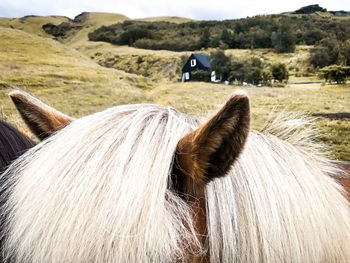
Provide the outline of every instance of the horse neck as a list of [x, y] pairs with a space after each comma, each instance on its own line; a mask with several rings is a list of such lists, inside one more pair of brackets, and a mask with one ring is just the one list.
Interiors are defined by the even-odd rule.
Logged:
[[[193, 213], [193, 219], [196, 229], [197, 237], [201, 244], [203, 248], [208, 248], [208, 233], [206, 215], [206, 202], [205, 197], [204, 190], [201, 191], [196, 191], [196, 195], [190, 195], [187, 199], [187, 201], [190, 205], [192, 209]], [[209, 262], [209, 257], [208, 250], [206, 253], [199, 255], [192, 253], [193, 249], [188, 250], [188, 257], [187, 262], [199, 263], [200, 262]]]

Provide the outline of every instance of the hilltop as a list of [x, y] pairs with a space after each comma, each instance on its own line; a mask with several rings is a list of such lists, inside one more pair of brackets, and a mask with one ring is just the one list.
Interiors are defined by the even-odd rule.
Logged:
[[327, 9], [322, 7], [317, 4], [315, 4], [311, 5], [305, 6], [293, 12], [290, 12], [290, 14], [312, 14], [316, 13], [317, 14], [322, 13], [327, 14], [327, 13], [332, 15], [335, 17], [339, 17], [350, 16], [350, 12], [342, 10], [334, 11], [327, 11]]
[[25, 32], [45, 37], [53, 37], [52, 35], [48, 34], [43, 30], [42, 25], [50, 23], [55, 24], [59, 24], [70, 21], [71, 20], [67, 17], [61, 16], [35, 16], [29, 15], [31, 16], [26, 16], [19, 18], [0, 18], [0, 27], [4, 27], [9, 28], [21, 30]]
[[156, 17], [151, 17], [135, 19], [135, 21], [155, 22], [162, 22], [179, 23], [177, 24], [184, 23], [194, 21], [195, 21], [194, 19], [182, 17], [174, 16], [160, 16]]

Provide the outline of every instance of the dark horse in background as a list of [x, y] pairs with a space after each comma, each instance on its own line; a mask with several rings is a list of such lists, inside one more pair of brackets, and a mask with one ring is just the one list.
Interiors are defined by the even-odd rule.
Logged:
[[[4, 121], [0, 121], [0, 173], [3, 173], [10, 164], [21, 155], [31, 148], [37, 144], [23, 133], [18, 130], [14, 127]], [[0, 184], [3, 185], [7, 181], [5, 177], [1, 177]], [[2, 247], [3, 240], [3, 236], [0, 236], [0, 244]], [[2, 229], [4, 223], [2, 219], [0, 222], [0, 228]], [[2, 256], [0, 253], [0, 262], [3, 262]]]
[[27, 150], [31, 148], [37, 144], [34, 141], [11, 125], [3, 121], [0, 121], [0, 172], [3, 172], [5, 168], [9, 165], [17, 158]]

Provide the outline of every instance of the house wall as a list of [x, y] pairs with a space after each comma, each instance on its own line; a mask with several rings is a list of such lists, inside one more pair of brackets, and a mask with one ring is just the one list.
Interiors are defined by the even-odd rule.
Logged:
[[[183, 82], [192, 80], [191, 79], [191, 71], [196, 70], [201, 70], [208, 71], [208, 68], [204, 67], [200, 62], [198, 59], [197, 60], [193, 54], [192, 54], [187, 61], [182, 70], [182, 80]], [[186, 73], [188, 73], [189, 79], [186, 79], [185, 74]]]

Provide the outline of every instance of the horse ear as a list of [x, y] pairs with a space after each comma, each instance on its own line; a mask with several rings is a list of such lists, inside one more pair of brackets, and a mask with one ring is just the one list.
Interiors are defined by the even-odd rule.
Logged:
[[[249, 133], [250, 121], [250, 106], [248, 96], [243, 92], [237, 92], [230, 98], [220, 111], [213, 116], [210, 120], [196, 130], [184, 136], [178, 143], [176, 153], [176, 165], [182, 170], [182, 174], [192, 179], [193, 183], [202, 185], [216, 178], [226, 175], [230, 168], [241, 152], [244, 146]], [[179, 180], [184, 183], [183, 178]]]
[[9, 95], [15, 105], [21, 116], [31, 131], [41, 140], [45, 139], [54, 133], [60, 130], [72, 122], [74, 119], [64, 114], [45, 104], [27, 93], [23, 91], [16, 90], [9, 93]]

